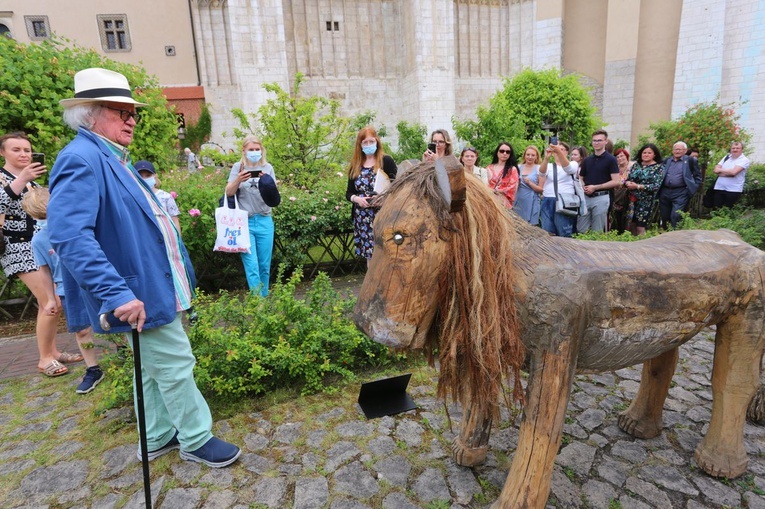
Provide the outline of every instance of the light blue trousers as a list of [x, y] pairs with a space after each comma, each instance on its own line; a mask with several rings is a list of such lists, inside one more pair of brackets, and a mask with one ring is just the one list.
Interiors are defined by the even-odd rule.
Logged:
[[[172, 323], [157, 328], [141, 331], [139, 339], [141, 354], [141, 373], [143, 385], [148, 450], [152, 451], [163, 447], [173, 436], [177, 428], [179, 433], [178, 439], [184, 451], [194, 451], [203, 445], [211, 438], [212, 418], [208, 405], [196, 385], [193, 375], [195, 361], [188, 338], [183, 328], [181, 320], [182, 313], [178, 313]], [[134, 402], [137, 415], [137, 402], [134, 378]], [[129, 343], [132, 347], [132, 334], [126, 334]]]
[[272, 217], [255, 214], [248, 219], [249, 232], [251, 243], [251, 252], [241, 254], [248, 286], [253, 293], [258, 292], [264, 297], [268, 295], [268, 290], [271, 264], [274, 238], [274, 223]]

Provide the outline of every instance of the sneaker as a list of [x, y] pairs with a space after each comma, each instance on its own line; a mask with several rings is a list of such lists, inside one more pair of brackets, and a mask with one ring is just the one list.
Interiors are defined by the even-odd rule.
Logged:
[[84, 394], [91, 392], [100, 382], [104, 377], [104, 373], [100, 367], [96, 365], [97, 366], [88, 367], [82, 381], [78, 386], [75, 393]]
[[236, 446], [221, 440], [215, 437], [211, 437], [203, 446], [196, 450], [188, 452], [181, 450], [180, 455], [181, 459], [189, 461], [199, 462], [213, 468], [219, 468], [227, 466], [236, 461], [241, 454], [241, 450]]
[[[178, 432], [176, 429], [174, 436], [162, 447], [153, 451], [148, 451], [148, 460], [151, 461], [169, 452], [180, 448], [180, 444], [178, 440]], [[140, 448], [140, 444], [136, 454], [139, 461], [142, 461], [142, 456]]]

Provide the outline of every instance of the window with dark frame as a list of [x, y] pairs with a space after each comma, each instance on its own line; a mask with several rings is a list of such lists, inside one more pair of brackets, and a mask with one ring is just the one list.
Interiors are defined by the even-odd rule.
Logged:
[[41, 40], [50, 38], [50, 30], [48, 16], [24, 16], [27, 32], [31, 40]]
[[99, 15], [97, 16], [101, 41], [103, 50], [109, 52], [131, 51], [131, 44], [127, 20], [127, 15], [119, 15]]
[[338, 21], [326, 21], [326, 31], [339, 31], [339, 26], [340, 26]]

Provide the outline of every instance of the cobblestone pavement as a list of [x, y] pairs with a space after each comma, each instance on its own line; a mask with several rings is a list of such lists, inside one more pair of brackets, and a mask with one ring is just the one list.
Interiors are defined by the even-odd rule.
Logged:
[[[358, 385], [336, 395], [321, 395], [273, 405], [257, 413], [233, 416], [214, 425], [216, 434], [241, 444], [244, 454], [233, 467], [217, 470], [181, 460], [175, 451], [151, 463], [155, 508], [329, 508], [334, 509], [485, 508], [498, 496], [517, 440], [517, 422], [505, 408], [504, 418], [493, 431], [487, 463], [472, 470], [454, 465], [448, 454], [452, 433], [442, 404], [436, 400], [433, 372], [423, 367], [409, 391], [421, 408], [404, 414], [367, 421], [353, 401]], [[765, 508], [765, 428], [746, 424], [745, 438], [750, 460], [748, 473], [733, 481], [710, 478], [695, 465], [692, 453], [704, 434], [710, 416], [713, 339], [709, 331], [682, 347], [677, 372], [665, 406], [663, 434], [651, 440], [634, 439], [617, 428], [617, 415], [637, 392], [640, 366], [602, 374], [576, 377], [563, 440], [554, 470], [549, 506], [608, 508], [689, 508], [736, 507]], [[0, 507], [69, 508], [131, 508], [143, 506], [141, 467], [135, 456], [136, 438], [131, 409], [120, 409], [104, 418], [100, 428], [116, 437], [116, 444], [94, 458], [84, 453], [88, 445], [77, 431], [78, 423], [93, 417], [86, 399], [67, 412], [51, 407], [59, 395], [38, 390], [35, 377], [29, 377], [28, 393], [22, 396], [0, 383], [0, 427], [13, 429], [0, 437], [0, 485], [6, 486]], [[17, 426], [9, 426], [8, 406], [21, 405], [28, 410]], [[449, 411], [456, 432], [461, 411], [452, 404]]]

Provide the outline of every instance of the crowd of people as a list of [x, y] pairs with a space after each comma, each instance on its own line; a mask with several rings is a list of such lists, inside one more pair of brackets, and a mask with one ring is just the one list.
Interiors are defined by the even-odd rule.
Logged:
[[[179, 448], [181, 458], [219, 468], [233, 463], [240, 455], [239, 448], [213, 436], [211, 413], [192, 376], [195, 359], [181, 321], [183, 312], [190, 310], [195, 288], [194, 271], [181, 236], [178, 207], [170, 194], [161, 190], [156, 167], [151, 161], [131, 161], [129, 148], [140, 115], [135, 108], [145, 105], [134, 99], [126, 77], [113, 71], [91, 67], [75, 74], [74, 97], [62, 100], [64, 122], [78, 134], [59, 154], [50, 174], [50, 192], [35, 182], [47, 172], [44, 162], [35, 161], [29, 136], [18, 131], [0, 137], [0, 154], [5, 162], [0, 172], [0, 218], [3, 234], [0, 261], [7, 277], [17, 276], [31, 291], [38, 303], [37, 338], [40, 372], [51, 377], [65, 375], [69, 364], [85, 360], [86, 372], [76, 392], [87, 394], [105, 377], [92, 346], [94, 332], [105, 333], [102, 319], [108, 320], [112, 332], [123, 333], [132, 348], [131, 330], [141, 333], [142, 378], [146, 405], [149, 460]], [[581, 146], [573, 147], [552, 137], [546, 147], [527, 146], [518, 158], [512, 144], [501, 140], [491, 154], [491, 163], [481, 168], [477, 149], [468, 146], [458, 154], [465, 171], [481, 180], [507, 209], [555, 236], [570, 237], [576, 232], [618, 230], [640, 235], [649, 227], [656, 202], [664, 225], [675, 226], [702, 182], [698, 162], [682, 140], [674, 144], [671, 157], [663, 160], [656, 144], [640, 146], [631, 162], [628, 150], [610, 151], [607, 131], [597, 129], [592, 136], [592, 152]], [[232, 166], [224, 193], [247, 212], [251, 251], [241, 254], [248, 286], [253, 293], [267, 296], [275, 231], [271, 211], [280, 201], [274, 168], [268, 163], [264, 143], [251, 136], [242, 141], [241, 159]], [[347, 198], [351, 203], [356, 254], [369, 260], [374, 250], [375, 195], [384, 192], [398, 173], [394, 159], [385, 153], [377, 130], [367, 126], [358, 132], [347, 172]], [[714, 169], [717, 179], [712, 195], [713, 207], [732, 206], [740, 199], [749, 162], [737, 141]], [[430, 162], [456, 153], [448, 132], [442, 128], [433, 131], [422, 161]], [[58, 318], [63, 312], [80, 348], [78, 353], [62, 352], [55, 347]], [[579, 197], [579, 206], [573, 213], [560, 211], [560, 194]], [[202, 167], [195, 154], [186, 148], [187, 169], [194, 173]]]
[[[677, 227], [681, 211], [687, 211], [691, 200], [701, 185], [702, 176], [698, 162], [698, 153], [681, 140], [675, 143], [670, 157], [662, 158], [659, 148], [651, 142], [641, 146], [632, 159], [628, 150], [620, 148], [615, 151], [606, 131], [599, 129], [592, 134], [592, 153], [582, 146], [571, 147], [553, 136], [542, 154], [536, 145], [526, 146], [519, 164], [512, 146], [504, 141], [499, 143], [493, 153], [491, 163], [485, 168], [478, 166], [479, 155], [475, 148], [465, 147], [458, 157], [466, 172], [479, 178], [492, 190], [503, 205], [531, 224], [539, 226], [552, 235], [570, 237], [576, 233], [616, 231], [620, 233], [628, 231], [637, 236], [644, 235], [657, 211], [661, 228]], [[742, 197], [746, 173], [750, 163], [740, 142], [732, 142], [729, 153], [714, 168], [717, 179], [710, 191], [710, 208], [731, 207]], [[422, 161], [432, 161], [453, 153], [453, 146], [447, 131], [440, 129], [432, 132], [429, 147], [423, 154]], [[580, 209], [573, 214], [560, 211], [560, 195], [575, 195], [579, 197]]]

